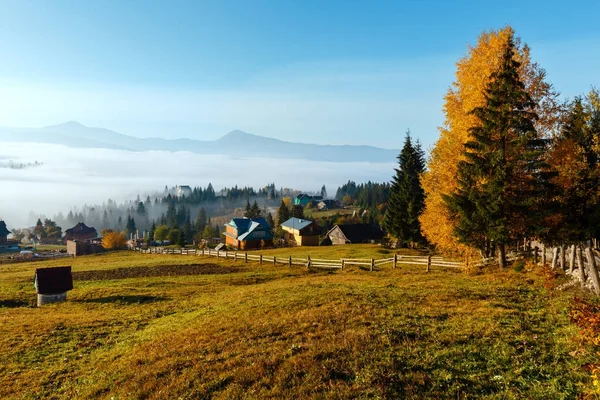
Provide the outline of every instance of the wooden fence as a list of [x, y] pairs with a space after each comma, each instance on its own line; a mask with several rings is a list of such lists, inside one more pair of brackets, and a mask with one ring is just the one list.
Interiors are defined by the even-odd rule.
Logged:
[[257, 262], [260, 264], [265, 264], [295, 266], [302, 266], [308, 268], [338, 269], [342, 270], [350, 266], [368, 267], [370, 271], [389, 265], [396, 269], [399, 265], [423, 265], [428, 273], [432, 267], [451, 268], [463, 268], [464, 264], [460, 262], [446, 261], [442, 257], [434, 256], [411, 256], [395, 254], [392, 257], [380, 259], [371, 258], [353, 259], [327, 259], [313, 258], [309, 255], [305, 258], [299, 258], [291, 256], [267, 256], [260, 254], [256, 254], [245, 252], [222, 250], [203, 249], [199, 250], [193, 249], [168, 249], [158, 247], [149, 249], [135, 248], [131, 249], [142, 254], [163, 254], [199, 256], [238, 260], [242, 260], [247, 263], [250, 262]]
[[587, 247], [581, 244], [572, 244], [568, 246], [563, 245], [554, 247], [542, 245], [541, 248], [536, 247], [531, 251], [535, 264], [547, 265], [548, 263], [553, 270], [561, 270], [572, 277], [575, 281], [579, 281], [582, 287], [591, 289], [596, 294], [600, 294], [600, 275], [598, 269], [598, 265], [600, 265], [600, 251], [592, 247]]

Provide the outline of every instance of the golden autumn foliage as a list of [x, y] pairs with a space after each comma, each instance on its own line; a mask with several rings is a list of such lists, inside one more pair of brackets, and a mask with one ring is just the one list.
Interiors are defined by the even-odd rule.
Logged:
[[126, 247], [127, 241], [125, 233], [123, 232], [118, 233], [118, 232], [111, 231], [104, 235], [102, 239], [102, 245], [105, 249], [112, 250], [122, 249]]
[[[457, 62], [456, 79], [446, 94], [443, 110], [445, 114], [445, 123], [440, 129], [440, 136], [431, 152], [428, 162], [428, 170], [422, 175], [422, 184], [426, 195], [425, 208], [420, 220], [423, 235], [440, 250], [447, 253], [462, 254], [469, 254], [472, 250], [457, 241], [454, 235], [455, 222], [452, 218], [442, 197], [456, 191], [456, 179], [458, 164], [462, 157], [463, 147], [469, 137], [469, 129], [479, 123], [477, 117], [471, 114], [472, 109], [485, 105], [485, 95], [484, 91], [490, 80], [491, 75], [499, 66], [504, 47], [513, 31], [510, 26], [497, 31], [482, 32], [475, 47], [469, 47], [467, 55]], [[561, 108], [551, 85], [545, 81], [545, 71], [530, 60], [530, 49], [516, 38], [517, 59], [521, 64], [520, 71], [521, 79], [532, 99], [541, 106], [537, 111], [540, 119], [536, 127], [543, 136], [551, 135], [558, 120]]]

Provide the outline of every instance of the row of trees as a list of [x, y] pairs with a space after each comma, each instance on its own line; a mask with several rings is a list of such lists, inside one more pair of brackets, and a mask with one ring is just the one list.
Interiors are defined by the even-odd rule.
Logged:
[[[405, 160], [416, 156], [405, 143], [400, 162], [407, 170], [400, 168], [395, 178], [385, 223], [389, 231], [402, 238], [406, 237], [415, 215], [410, 210], [425, 205], [418, 220], [424, 237], [441, 250], [465, 254], [477, 249], [487, 256], [497, 251], [502, 267], [506, 261], [506, 247], [525, 238], [536, 238], [555, 243], [574, 243], [597, 237], [600, 220], [600, 103], [597, 90], [566, 103], [560, 103], [558, 94], [546, 80], [545, 71], [530, 60], [530, 49], [516, 38], [512, 29], [508, 27], [498, 31], [484, 32], [466, 57], [459, 61], [456, 80], [446, 95], [444, 109], [446, 119], [439, 138], [431, 153], [427, 171], [418, 172], [420, 165]], [[410, 164], [421, 177], [424, 200], [410, 172]]]

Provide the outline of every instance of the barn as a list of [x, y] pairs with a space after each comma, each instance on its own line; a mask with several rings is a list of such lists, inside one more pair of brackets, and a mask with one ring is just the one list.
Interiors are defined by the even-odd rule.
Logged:
[[326, 235], [328, 240], [334, 245], [365, 243], [376, 243], [382, 240], [384, 236], [384, 233], [378, 225], [368, 224], [347, 224], [343, 225], [336, 225]]

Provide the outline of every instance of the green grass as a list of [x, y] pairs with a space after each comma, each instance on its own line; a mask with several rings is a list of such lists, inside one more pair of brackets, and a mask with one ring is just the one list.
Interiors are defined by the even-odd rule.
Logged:
[[[509, 271], [475, 276], [437, 269], [428, 274], [421, 268], [382, 269], [372, 273], [356, 268], [331, 273], [281, 266], [272, 266], [188, 256], [142, 255], [128, 251], [64, 260], [2, 266], [0, 272], [0, 398], [346, 398], [573, 398], [592, 389], [589, 374], [583, 366], [596, 361], [594, 349], [574, 341], [578, 330], [568, 320], [567, 309], [578, 288], [559, 291], [544, 288], [545, 277], [538, 270]], [[35, 308], [31, 278], [36, 267], [66, 264], [72, 265], [76, 281], [66, 303]], [[354, 250], [347, 246], [323, 248], [331, 259]], [[377, 254], [375, 246], [356, 246], [357, 255]]]
[[352, 215], [355, 211], [358, 212], [359, 208], [357, 207], [351, 207], [353, 208], [336, 209], [320, 211], [316, 209], [305, 210], [306, 218], [318, 218], [329, 217], [335, 215], [345, 216]]

